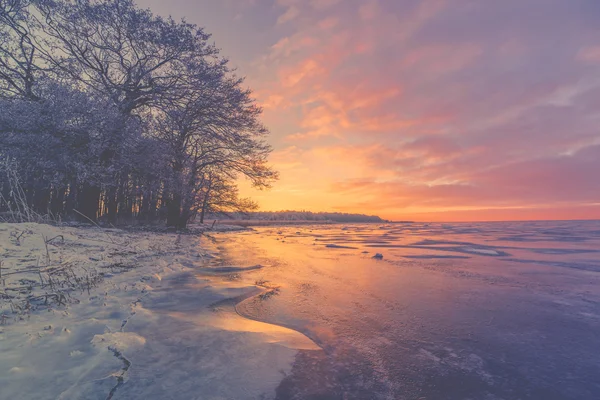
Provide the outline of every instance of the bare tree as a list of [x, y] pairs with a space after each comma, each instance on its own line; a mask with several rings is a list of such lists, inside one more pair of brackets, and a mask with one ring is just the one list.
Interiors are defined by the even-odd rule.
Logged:
[[31, 30], [34, 23], [29, 11], [30, 1], [26, 0], [0, 0], [0, 97], [18, 97], [33, 100], [39, 99], [34, 90], [36, 76], [40, 69], [37, 49], [33, 42]]
[[137, 8], [132, 0], [102, 0], [80, 1], [58, 0], [38, 0], [37, 8], [45, 20], [41, 26], [46, 38], [43, 42], [46, 46], [43, 55], [49, 63], [83, 86], [106, 95], [115, 102], [124, 115], [142, 107], [159, 103], [165, 98], [181, 98], [180, 90], [185, 83], [185, 78], [181, 73], [184, 61], [190, 58], [203, 59], [217, 54], [217, 49], [208, 44], [209, 35], [195, 25], [154, 16], [150, 11]]
[[232, 180], [239, 176], [245, 176], [257, 187], [268, 187], [278, 176], [267, 164], [267, 157], [272, 148], [263, 140], [269, 131], [258, 121], [262, 110], [255, 104], [250, 91], [242, 87], [243, 79], [237, 78], [227, 67], [227, 60], [223, 59], [217, 62], [197, 64], [194, 59], [187, 63], [188, 83], [183, 97], [165, 104], [160, 108], [161, 112], [156, 119], [156, 133], [159, 139], [165, 142], [170, 149], [172, 158], [168, 203], [167, 225], [184, 227], [193, 215], [199, 192], [205, 189], [207, 170], [226, 172]]
[[212, 170], [208, 172], [203, 180], [202, 190], [199, 192], [197, 204], [198, 210], [194, 210], [199, 213], [200, 223], [204, 223], [204, 220], [207, 214], [218, 215], [230, 215], [233, 213], [248, 213], [258, 209], [257, 203], [247, 198], [240, 198], [237, 186], [231, 177], [221, 171]]

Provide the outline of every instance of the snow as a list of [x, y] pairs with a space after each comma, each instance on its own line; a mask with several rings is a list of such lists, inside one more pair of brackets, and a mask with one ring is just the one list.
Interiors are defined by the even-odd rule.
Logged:
[[328, 248], [343, 249], [359, 249], [356, 247], [349, 246], [334, 244], [327, 244], [324, 246]]
[[477, 254], [493, 256], [498, 256], [502, 254], [496, 250], [481, 248], [466, 247], [462, 249], [467, 253], [473, 253]]
[[240, 317], [227, 299], [248, 297], [263, 292], [259, 287], [215, 279], [214, 274], [258, 270], [261, 266], [212, 268], [202, 264], [207, 260], [219, 262], [218, 254], [204, 249], [200, 237], [169, 234], [30, 224], [0, 224], [0, 259], [2, 263], [2, 281], [0, 285], [0, 314], [3, 322], [0, 326], [0, 399], [52, 399], [165, 398], [195, 398], [203, 392], [203, 399], [272, 397], [284, 374], [289, 373], [298, 350], [319, 350], [311, 340], [296, 331]]

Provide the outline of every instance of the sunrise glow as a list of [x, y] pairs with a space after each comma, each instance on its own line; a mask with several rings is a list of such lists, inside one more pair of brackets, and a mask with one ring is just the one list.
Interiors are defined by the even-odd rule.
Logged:
[[257, 200], [263, 210], [297, 209], [376, 213], [391, 219], [439, 220], [578, 219], [600, 218], [600, 181], [594, 177], [600, 166], [600, 140], [597, 115], [600, 57], [596, 18], [600, 9], [595, 3], [548, 0], [480, 2], [466, 1], [418, 0], [317, 0], [171, 1], [145, 0], [138, 3], [163, 14], [201, 22], [244, 76], [264, 109], [264, 121], [271, 131], [270, 141], [275, 150], [270, 159], [281, 178], [270, 192], [253, 191], [242, 183], [242, 193]]

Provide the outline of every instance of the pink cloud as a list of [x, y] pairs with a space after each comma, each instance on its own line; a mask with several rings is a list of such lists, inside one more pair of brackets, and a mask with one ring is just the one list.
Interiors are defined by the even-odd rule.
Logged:
[[377, 17], [380, 10], [378, 0], [369, 0], [360, 6], [358, 11], [359, 15], [362, 20], [372, 20]]
[[329, 31], [335, 28], [339, 23], [339, 18], [335, 17], [329, 17], [319, 21], [318, 26], [321, 30]]
[[[499, 210], [585, 204], [600, 194], [588, 171], [600, 167], [585, 154], [600, 142], [597, 113], [600, 102], [600, 79], [596, 78], [592, 67], [600, 62], [600, 49], [591, 41], [593, 29], [582, 22], [583, 15], [554, 0], [549, 4], [542, 0], [495, 2], [484, 7], [478, 2], [416, 1], [410, 0], [357, 2], [353, 8], [342, 1], [303, 2], [282, 0], [281, 6], [298, 8], [303, 14], [283, 36], [274, 42], [261, 61], [264, 72], [260, 97], [269, 117], [289, 128], [274, 132], [280, 146], [296, 145], [304, 151], [287, 155], [299, 173], [293, 176], [309, 190], [313, 167], [328, 179], [325, 192], [344, 207], [357, 208], [373, 203], [390, 214], [471, 208]], [[539, 12], [548, 20], [532, 19]], [[356, 201], [347, 200], [349, 192]]]
[[295, 86], [305, 79], [313, 77], [316, 75], [324, 73], [326, 71], [320, 64], [317, 60], [313, 59], [307, 59], [301, 63], [301, 64], [290, 69], [284, 69], [279, 72], [281, 84], [285, 87], [291, 87]]
[[577, 55], [577, 59], [583, 62], [593, 64], [600, 64], [600, 45], [598, 46], [593, 46], [585, 47], [580, 50]]

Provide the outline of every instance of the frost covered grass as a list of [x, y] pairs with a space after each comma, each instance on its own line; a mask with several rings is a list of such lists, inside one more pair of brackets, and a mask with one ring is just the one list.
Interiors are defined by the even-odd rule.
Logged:
[[0, 320], [5, 324], [28, 318], [34, 313], [41, 311], [66, 311], [71, 305], [80, 303], [82, 295], [90, 296], [92, 291], [102, 284], [105, 278], [135, 268], [140, 258], [147, 258], [160, 253], [162, 242], [153, 243], [139, 235], [134, 236], [115, 230], [109, 231], [68, 227], [59, 228], [54, 226], [32, 223], [23, 224], [0, 224], [0, 261], [2, 265], [0, 283]]
[[[110, 230], [75, 227], [62, 227], [33, 223], [0, 223], [0, 257], [2, 276], [0, 280], [0, 323], [4, 326], [0, 334], [0, 367], [4, 393], [19, 392], [18, 384], [34, 373], [43, 381], [52, 381], [53, 372], [43, 366], [51, 361], [58, 371], [67, 372], [66, 382], [77, 377], [77, 368], [71, 370], [69, 366], [85, 365], [89, 363], [89, 347], [105, 348], [124, 365], [120, 372], [110, 373], [112, 387], [100, 388], [95, 385], [89, 393], [109, 393], [98, 397], [110, 399], [123, 383], [130, 364], [122, 351], [132, 344], [140, 345], [144, 339], [137, 340], [136, 335], [122, 332], [129, 318], [121, 318], [122, 313], [113, 311], [123, 307], [121, 292], [129, 294], [123, 297], [131, 304], [135, 304], [151, 288], [145, 283], [160, 277], [149, 275], [135, 276], [135, 270], [144, 262], [177, 249], [177, 236], [142, 233], [133, 234], [114, 229]], [[49, 385], [47, 398], [72, 398], [68, 393], [86, 393], [72, 388], [55, 393]], [[98, 357], [107, 359], [102, 351], [94, 355], [94, 366], [98, 363]], [[29, 396], [45, 398], [32, 387]], [[44, 343], [43, 348], [31, 353], [39, 343]], [[94, 335], [86, 330], [95, 325]], [[103, 321], [104, 328], [98, 329], [98, 321]], [[74, 334], [79, 338], [69, 343]], [[128, 277], [122, 276], [128, 272], [134, 274]], [[81, 350], [87, 347], [88, 352]]]

